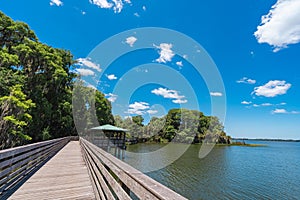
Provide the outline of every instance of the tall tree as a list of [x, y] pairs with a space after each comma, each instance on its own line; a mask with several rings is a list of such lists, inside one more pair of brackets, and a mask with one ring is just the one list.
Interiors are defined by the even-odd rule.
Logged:
[[28, 125], [32, 118], [28, 111], [36, 105], [29, 99], [27, 99], [27, 96], [23, 93], [21, 89], [21, 85], [16, 85], [11, 88], [10, 96], [4, 96], [0, 98], [1, 109], [0, 122], [0, 139], [1, 149], [12, 147], [18, 145], [23, 144], [27, 141], [33, 139], [28, 135], [24, 134], [24, 127]]

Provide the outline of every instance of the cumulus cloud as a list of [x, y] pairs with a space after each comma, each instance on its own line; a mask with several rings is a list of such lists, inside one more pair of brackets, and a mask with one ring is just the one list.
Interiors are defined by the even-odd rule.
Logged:
[[[272, 103], [268, 103], [254, 104], [251, 106], [256, 107], [263, 107], [278, 106], [283, 106], [287, 104], [284, 102], [281, 103], [273, 104]], [[249, 105], [253, 103], [251, 101], [247, 102], [249, 101], [244, 101], [240, 103], [244, 105]]]
[[239, 80], [235, 82], [239, 83], [252, 84], [253, 84], [257, 83], [255, 82], [257, 81], [252, 79], [245, 77], [244, 77]]
[[81, 69], [83, 68], [75, 70], [82, 76], [93, 76], [95, 74], [94, 71], [93, 71], [89, 69]]
[[270, 113], [275, 114], [300, 114], [300, 112], [296, 111], [288, 111], [285, 109], [276, 109], [274, 110]]
[[179, 104], [184, 104], [188, 102], [186, 99], [176, 99], [171, 101], [174, 103]]
[[89, 58], [80, 58], [78, 59], [77, 60], [77, 64], [80, 66], [84, 66], [97, 70], [99, 72], [103, 71], [102, 70], [100, 67], [100, 65], [92, 62]]
[[122, 10], [124, 6], [124, 3], [127, 3], [128, 4], [132, 2], [129, 0], [110, 0], [112, 1], [104, 0], [90, 0], [90, 3], [96, 5], [101, 8], [108, 9], [112, 8], [113, 9], [115, 13], [120, 13]]
[[106, 75], [109, 80], [116, 80], [118, 78], [113, 74], [109, 74], [111, 75]]
[[159, 53], [160, 57], [157, 59], [156, 60], [157, 62], [162, 63], [166, 63], [171, 61], [175, 54], [174, 53], [172, 50], [173, 45], [172, 44], [162, 43], [158, 46], [154, 45], [158, 50], [159, 48]]
[[113, 7], [113, 4], [108, 2], [107, 0], [90, 0], [90, 4], [91, 3], [100, 7], [101, 8], [109, 8]]
[[253, 104], [253, 107], [263, 107], [276, 106], [274, 104], [268, 103], [263, 103], [261, 104]]
[[183, 65], [182, 61], [178, 61], [177, 63], [176, 61], [176, 65], [180, 67], [183, 67]]
[[143, 6], [142, 8], [145, 12], [147, 8], [146, 7], [146, 6]]
[[255, 87], [253, 93], [257, 96], [271, 97], [275, 97], [279, 95], [282, 95], [286, 94], [289, 89], [290, 89], [292, 85], [288, 83], [285, 82], [287, 81], [272, 80], [274, 81], [270, 81], [264, 85], [257, 87]]
[[257, 31], [254, 34], [259, 43], [266, 43], [272, 46], [275, 49], [272, 51], [276, 52], [284, 48], [291, 44], [295, 44], [300, 42], [300, 0], [278, 0], [276, 4], [272, 6], [271, 9], [267, 15], [262, 16], [261, 20], [261, 24], [257, 27]]
[[223, 96], [223, 94], [219, 92], [210, 92], [210, 95], [215, 97], [219, 97]]
[[158, 111], [156, 110], [148, 110], [147, 113], [151, 115], [158, 113]]
[[271, 112], [274, 114], [284, 114], [288, 112], [284, 109], [276, 109]]
[[125, 42], [129, 45], [131, 46], [129, 47], [133, 47], [134, 44], [137, 40], [137, 38], [132, 36], [125, 39], [127, 40]]
[[253, 103], [250, 101], [242, 101], [241, 104], [245, 105], [249, 105]]
[[55, 6], [54, 5], [58, 6], [62, 6], [63, 4], [63, 2], [59, 0], [51, 0], [50, 3], [51, 6]]
[[118, 96], [114, 94], [110, 93], [105, 95], [110, 102], [115, 102], [116, 101]]
[[148, 103], [144, 102], [134, 102], [134, 103], [129, 105], [129, 108], [127, 112], [128, 114], [132, 114], [141, 115], [145, 114], [150, 107]]
[[272, 106], [274, 105], [270, 103], [262, 103], [261, 106], [265, 107]]
[[175, 90], [170, 90], [166, 88], [157, 88], [159, 89], [155, 89], [150, 92], [152, 93], [159, 96], [163, 96], [165, 98], [169, 99], [173, 99], [172, 102], [177, 104], [181, 104], [189, 102], [185, 99], [185, 96], [181, 95], [179, 95], [179, 92]]

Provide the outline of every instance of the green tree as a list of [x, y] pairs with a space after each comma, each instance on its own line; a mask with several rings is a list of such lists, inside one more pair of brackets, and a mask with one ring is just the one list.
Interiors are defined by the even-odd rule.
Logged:
[[138, 116], [133, 116], [132, 119], [133, 122], [140, 126], [145, 126], [143, 124], [144, 118], [140, 115], [136, 115]]
[[104, 94], [97, 90], [95, 90], [95, 106], [97, 118], [100, 125], [109, 124], [110, 124], [114, 125], [115, 123], [114, 118], [111, 111], [112, 109], [111, 103], [105, 98]]
[[10, 96], [4, 96], [0, 98], [1, 107], [0, 128], [0, 139], [1, 149], [13, 147], [17, 145], [23, 144], [27, 141], [33, 139], [28, 135], [24, 134], [24, 127], [28, 126], [32, 118], [28, 111], [35, 106], [31, 99], [27, 99], [27, 96], [22, 92], [21, 85], [16, 85], [11, 88]]

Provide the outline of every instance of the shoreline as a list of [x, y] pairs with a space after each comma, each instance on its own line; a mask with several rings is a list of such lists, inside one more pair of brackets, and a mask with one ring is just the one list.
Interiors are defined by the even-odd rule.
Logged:
[[257, 138], [252, 139], [250, 138], [232, 138], [232, 140], [247, 140], [262, 141], [267, 141], [282, 142], [300, 142], [300, 140], [294, 139], [273, 139], [261, 138], [263, 139]]

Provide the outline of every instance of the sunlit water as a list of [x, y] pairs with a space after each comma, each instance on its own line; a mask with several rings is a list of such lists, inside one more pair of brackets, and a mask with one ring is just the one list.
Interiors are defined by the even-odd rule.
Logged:
[[[191, 145], [184, 155], [170, 165], [162, 169], [148, 173], [146, 174], [189, 199], [300, 199], [300, 143], [291, 142], [246, 141], [249, 143], [255, 143], [266, 144], [266, 147], [252, 147], [230, 146], [216, 146], [210, 154], [203, 159], [199, 159], [198, 156], [200, 145]], [[169, 155], [165, 154], [146, 161], [142, 157], [134, 158], [127, 155], [124, 161], [136, 168], [141, 169], [150, 162], [155, 163], [161, 162], [168, 159]], [[128, 147], [128, 151], [135, 152], [148, 152], [160, 148], [161, 144], [136, 144]], [[174, 146], [174, 152], [177, 146], [180, 148], [181, 143]]]

